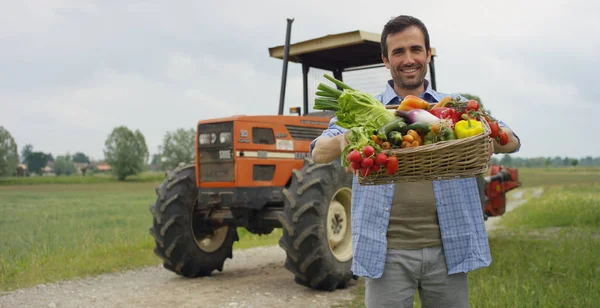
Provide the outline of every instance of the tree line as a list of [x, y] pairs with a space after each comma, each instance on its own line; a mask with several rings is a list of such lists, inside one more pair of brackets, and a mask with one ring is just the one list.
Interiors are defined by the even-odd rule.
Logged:
[[[162, 145], [149, 163], [149, 152], [144, 135], [138, 130], [134, 131], [125, 126], [115, 127], [104, 142], [104, 160], [111, 168], [111, 173], [120, 180], [124, 180], [128, 177], [149, 169], [164, 171], [175, 167], [181, 162], [192, 162], [194, 157], [195, 133], [194, 129], [186, 129], [180, 128], [174, 131], [168, 132], [164, 135]], [[19, 155], [18, 145], [8, 130], [0, 125], [0, 177], [17, 176], [21, 170], [19, 164], [27, 165], [27, 173], [40, 175], [46, 166], [51, 163], [53, 173], [57, 175], [67, 175], [76, 174], [79, 170], [84, 176], [90, 167], [91, 161], [89, 157], [80, 151], [72, 155], [68, 153], [55, 158], [52, 154], [37, 150], [30, 143], [23, 146]]]
[[[133, 131], [125, 126], [115, 127], [104, 143], [104, 161], [111, 166], [111, 173], [120, 180], [124, 180], [128, 177], [149, 169], [163, 171], [175, 168], [181, 162], [193, 162], [195, 151], [195, 129], [186, 129], [180, 128], [165, 134], [157, 153], [150, 158], [144, 135], [138, 130]], [[28, 173], [41, 174], [43, 169], [52, 161], [52, 172], [57, 175], [69, 175], [78, 173], [76, 164], [82, 167], [79, 171], [84, 175], [89, 167], [90, 158], [82, 152], [76, 152], [72, 155], [68, 154], [58, 156], [54, 158], [52, 154], [35, 150], [31, 144], [24, 145], [19, 155], [17, 144], [11, 134], [4, 127], [0, 126], [0, 177], [17, 175], [19, 162], [28, 166]], [[501, 157], [497, 156], [492, 157], [492, 163], [509, 167], [527, 167], [531, 168], [548, 167], [600, 166], [600, 157], [593, 157], [589, 156], [581, 158], [561, 157], [542, 157], [526, 158], [514, 157], [506, 154]]]

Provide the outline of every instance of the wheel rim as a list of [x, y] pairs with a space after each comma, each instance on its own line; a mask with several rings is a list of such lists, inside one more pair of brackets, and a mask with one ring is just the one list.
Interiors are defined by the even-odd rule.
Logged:
[[329, 247], [335, 258], [342, 262], [349, 261], [352, 257], [351, 215], [351, 189], [347, 188], [343, 188], [338, 190], [330, 202], [327, 218], [327, 234]]
[[207, 253], [211, 253], [216, 251], [222, 246], [225, 241], [227, 237], [228, 230], [228, 226], [224, 226], [220, 228], [215, 230], [214, 230], [212, 235], [207, 235], [203, 238], [199, 239], [194, 236], [196, 243], [200, 249]]

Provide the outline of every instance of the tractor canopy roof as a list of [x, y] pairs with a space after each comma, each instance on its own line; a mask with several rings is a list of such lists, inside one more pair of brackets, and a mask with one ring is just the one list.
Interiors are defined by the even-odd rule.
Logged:
[[[334, 70], [339, 70], [343, 71], [349, 68], [361, 67], [384, 64], [381, 59], [380, 34], [359, 30], [336, 34], [332, 34], [312, 39], [290, 44], [289, 55], [289, 61], [297, 63], [303, 63], [315, 68], [333, 71]], [[284, 53], [284, 45], [269, 48], [270, 57], [283, 59]], [[432, 48], [432, 55], [435, 55], [435, 49]]]

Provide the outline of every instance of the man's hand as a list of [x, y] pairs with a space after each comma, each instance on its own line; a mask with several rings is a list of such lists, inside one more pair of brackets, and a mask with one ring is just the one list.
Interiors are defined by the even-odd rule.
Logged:
[[508, 128], [506, 127], [502, 127], [502, 130], [506, 132], [509, 138], [508, 139], [508, 143], [504, 145], [500, 145], [495, 139], [493, 140], [494, 152], [495, 153], [511, 153], [515, 151], [519, 148], [519, 140], [515, 137], [513, 132]]
[[332, 137], [320, 137], [317, 141], [313, 150], [312, 155], [313, 160], [318, 163], [328, 163], [334, 160], [339, 158], [343, 150], [349, 143], [347, 139], [349, 132], [348, 130], [346, 133], [342, 134]]

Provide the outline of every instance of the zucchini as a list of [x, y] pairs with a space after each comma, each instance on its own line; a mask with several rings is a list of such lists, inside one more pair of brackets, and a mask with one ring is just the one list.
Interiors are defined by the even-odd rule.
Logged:
[[397, 118], [380, 127], [377, 131], [377, 136], [380, 140], [385, 141], [387, 140], [387, 135], [392, 131], [401, 131], [405, 126], [406, 128], [406, 124], [403, 118]]
[[431, 125], [427, 123], [423, 122], [416, 122], [407, 126], [406, 131], [410, 130], [414, 130], [415, 131], [420, 135], [424, 135], [428, 134], [431, 129]]

